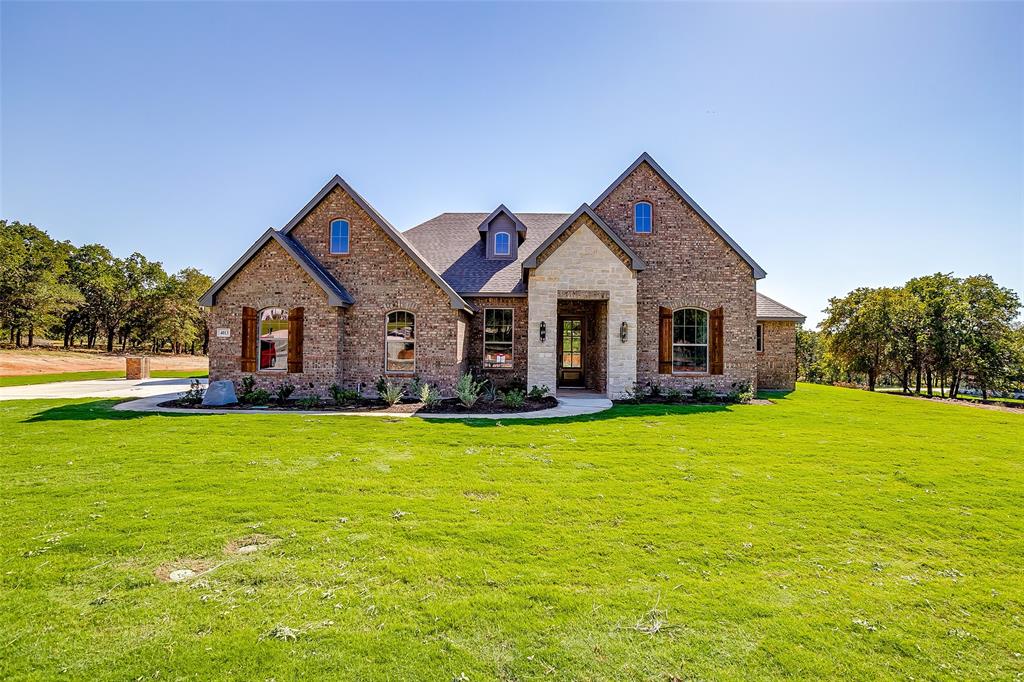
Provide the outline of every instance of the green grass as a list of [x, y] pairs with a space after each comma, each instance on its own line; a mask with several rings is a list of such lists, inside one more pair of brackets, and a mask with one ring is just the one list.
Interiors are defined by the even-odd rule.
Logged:
[[[983, 401], [981, 396], [970, 395], [961, 393], [957, 395], [957, 400], [962, 400], [982, 402], [995, 403], [1024, 404], [1024, 399], [1008, 398], [989, 396], [987, 400]], [[902, 387], [880, 387], [875, 390], [885, 393], [902, 393]], [[947, 392], [936, 388], [932, 390], [936, 397], [946, 396]], [[922, 389], [922, 397], [927, 395], [925, 389]]]
[[[110, 411], [110, 400], [0, 402], [0, 679], [282, 679], [478, 680], [822, 679], [1015, 679], [1024, 673], [1024, 415], [803, 384], [771, 406], [640, 406], [564, 421], [450, 422], [413, 419], [282, 415], [135, 415]], [[154, 572], [200, 560], [214, 569], [189, 583], [161, 583]], [[225, 554], [226, 543], [255, 533], [281, 539], [253, 555]], [[294, 641], [270, 637], [281, 625], [298, 632]]]
[[[49, 374], [38, 374], [14, 376], [0, 376], [0, 387], [43, 384], [57, 382], [125, 378], [124, 370], [95, 370], [91, 371], [68, 372]], [[155, 370], [151, 372], [151, 378], [202, 378], [207, 376], [207, 372], [203, 370]]]

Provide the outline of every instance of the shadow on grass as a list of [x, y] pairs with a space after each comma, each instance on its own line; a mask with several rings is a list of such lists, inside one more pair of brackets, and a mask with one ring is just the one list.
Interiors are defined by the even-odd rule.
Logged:
[[682, 404], [671, 405], [664, 404], [649, 404], [645, 405], [615, 405], [607, 410], [595, 413], [569, 417], [547, 418], [519, 418], [512, 416], [499, 419], [477, 419], [427, 420], [435, 422], [445, 421], [462, 423], [474, 427], [496, 427], [499, 423], [503, 426], [532, 426], [539, 427], [563, 424], [593, 422], [641, 417], [684, 416], [702, 416], [731, 411], [737, 406], [722, 404], [688, 405]]
[[99, 420], [122, 421], [155, 416], [178, 417], [200, 416], [204, 415], [126, 411], [118, 411], [113, 409], [114, 405], [131, 399], [121, 400], [95, 400], [88, 402], [65, 404], [42, 410], [22, 421], [26, 423], [33, 423], [53, 421], [84, 421]]

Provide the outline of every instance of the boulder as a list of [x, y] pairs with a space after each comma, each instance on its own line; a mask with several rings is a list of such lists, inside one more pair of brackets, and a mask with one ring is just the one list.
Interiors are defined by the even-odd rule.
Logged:
[[213, 381], [208, 386], [203, 398], [202, 404], [205, 406], [220, 406], [233, 404], [238, 402], [233, 383], [228, 380]]

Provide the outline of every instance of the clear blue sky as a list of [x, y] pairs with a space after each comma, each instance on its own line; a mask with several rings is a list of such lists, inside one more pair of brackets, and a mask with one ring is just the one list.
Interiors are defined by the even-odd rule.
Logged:
[[174, 270], [192, 264], [217, 277], [267, 226], [282, 226], [333, 174], [338, 172], [402, 230], [444, 211], [488, 211], [501, 202], [518, 211], [569, 211], [597, 196], [641, 151], [647, 150], [769, 272], [758, 288], [818, 320], [828, 297], [861, 285], [895, 284], [928, 272], [991, 273], [1002, 284], [1024, 291], [1024, 4], [515, 4], [1, 3], [2, 15], [2, 217], [31, 222], [73, 243], [103, 242], [123, 257], [136, 249]]

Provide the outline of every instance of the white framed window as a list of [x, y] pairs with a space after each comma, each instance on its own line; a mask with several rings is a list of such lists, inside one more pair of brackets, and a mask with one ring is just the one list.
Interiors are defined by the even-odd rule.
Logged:
[[634, 206], [634, 232], [640, 234], [652, 233], [652, 205], [648, 202], [637, 202]]
[[764, 352], [763, 335], [763, 325], [759, 322], [756, 326], [756, 352]]
[[513, 369], [513, 331], [514, 311], [510, 308], [486, 308], [484, 319], [484, 351], [483, 366], [487, 369]]
[[415, 373], [415, 316], [412, 312], [399, 310], [389, 313], [386, 318], [385, 351], [385, 373]]
[[702, 309], [692, 308], [686, 308], [673, 311], [672, 373], [706, 373], [708, 369], [708, 313]]
[[350, 226], [348, 220], [338, 219], [330, 221], [330, 254], [348, 254], [350, 245]]
[[274, 307], [262, 309], [258, 315], [258, 366], [259, 371], [287, 371], [288, 347], [288, 309]]
[[494, 254], [499, 255], [506, 256], [511, 254], [511, 243], [510, 234], [507, 232], [496, 232], [494, 238]]

